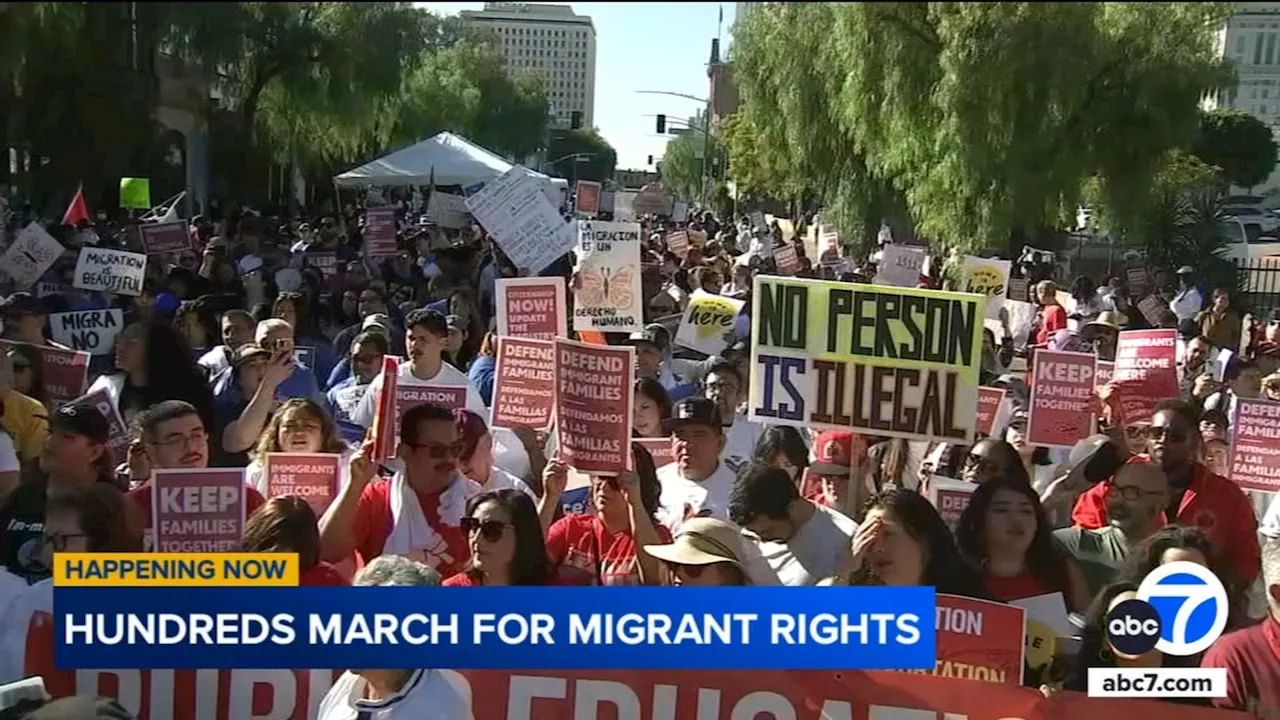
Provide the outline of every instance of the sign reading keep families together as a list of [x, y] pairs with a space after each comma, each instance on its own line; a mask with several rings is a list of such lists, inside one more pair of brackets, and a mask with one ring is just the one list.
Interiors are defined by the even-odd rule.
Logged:
[[984, 297], [970, 294], [757, 275], [753, 294], [750, 420], [763, 423], [844, 428], [866, 434], [951, 441], [971, 441], [976, 423]]

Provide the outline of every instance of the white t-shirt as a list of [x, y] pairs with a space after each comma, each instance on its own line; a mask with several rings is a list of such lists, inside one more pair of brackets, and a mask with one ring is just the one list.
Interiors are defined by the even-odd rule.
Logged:
[[685, 478], [681, 475], [678, 463], [672, 463], [659, 469], [656, 474], [661, 486], [660, 505], [658, 519], [673, 535], [677, 534], [689, 510], [696, 514], [702, 514], [731, 523], [727, 513], [729, 497], [736, 475], [725, 463], [720, 463], [714, 472], [704, 481], [696, 482]]
[[810, 586], [835, 574], [843, 558], [849, 551], [852, 539], [858, 527], [855, 521], [838, 511], [815, 504], [815, 514], [786, 542], [764, 542], [748, 531], [743, 531], [744, 541], [754, 544], [782, 586]]
[[763, 428], [759, 424], [749, 421], [744, 415], [736, 415], [732, 426], [724, 427], [725, 439], [725, 447], [720, 456], [722, 463], [727, 464], [730, 468], [735, 473], [748, 463], [753, 456], [755, 446]]
[[341, 675], [321, 701], [316, 720], [472, 720], [472, 693], [468, 681], [457, 673], [447, 670], [415, 670], [402, 690], [391, 696], [377, 701], [364, 699], [367, 683], [363, 677], [348, 671]]
[[482, 486], [482, 491], [489, 491], [503, 489], [516, 489], [523, 492], [536, 502], [538, 498], [532, 489], [521, 479], [495, 465], [492, 469], [488, 479]]
[[0, 684], [6, 684], [25, 678], [27, 634], [34, 614], [38, 612], [52, 615], [53, 584], [50, 578], [29, 586], [19, 577], [4, 570], [0, 575], [0, 628]]
[[12, 438], [7, 432], [0, 431], [0, 472], [20, 472], [20, 464]]
[[[269, 499], [266, 476], [262, 465], [256, 458], [246, 467], [246, 483], [260, 493], [265, 499]], [[335, 490], [335, 499], [349, 481], [350, 463], [358, 449], [346, 446], [340, 454], [338, 464], [338, 486]]]
[[[411, 362], [405, 361], [400, 363], [397, 369], [397, 380], [404, 383], [432, 385], [442, 387], [467, 387], [467, 409], [478, 414], [487, 420], [488, 416], [488, 409], [480, 395], [469, 384], [467, 376], [449, 364], [443, 362], [437, 374], [430, 378], [419, 378], [411, 374]], [[383, 378], [381, 372], [370, 385], [368, 390], [351, 416], [351, 422], [366, 428], [371, 427], [376, 413], [376, 402], [382, 386]]]

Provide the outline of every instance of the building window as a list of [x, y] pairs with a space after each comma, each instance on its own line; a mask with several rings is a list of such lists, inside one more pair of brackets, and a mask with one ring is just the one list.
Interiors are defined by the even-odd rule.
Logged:
[[1263, 35], [1259, 33], [1255, 35], [1255, 44], [1253, 62], [1254, 65], [1260, 65], [1262, 61], [1262, 56], [1264, 41]]
[[1239, 56], [1243, 56], [1245, 51], [1245, 36], [1240, 36], [1242, 37], [1237, 38], [1235, 55]]
[[1267, 40], [1265, 55], [1265, 62], [1268, 66], [1274, 64], [1275, 60], [1275, 52], [1277, 33], [1272, 32], [1266, 34]]

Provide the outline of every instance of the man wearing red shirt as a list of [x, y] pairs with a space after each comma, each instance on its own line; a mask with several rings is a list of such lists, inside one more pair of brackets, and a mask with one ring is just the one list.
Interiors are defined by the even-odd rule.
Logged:
[[[1163, 519], [1199, 529], [1207, 534], [1233, 574], [1233, 579], [1245, 586], [1253, 582], [1259, 572], [1259, 561], [1256, 518], [1249, 500], [1234, 483], [1211, 472], [1198, 461], [1200, 438], [1197, 409], [1181, 400], [1167, 399], [1157, 404], [1148, 433], [1148, 451], [1153, 461], [1160, 464], [1169, 481], [1170, 501]], [[1111, 487], [1111, 481], [1096, 484], [1079, 496], [1072, 513], [1072, 521], [1078, 527], [1096, 529], [1108, 526], [1107, 497]]]
[[[146, 475], [155, 469], [203, 469], [207, 467], [209, 454], [209, 436], [195, 406], [183, 401], [168, 400], [146, 409], [137, 419], [141, 432], [137, 445], [130, 448], [130, 464], [143, 463], [150, 465]], [[144, 538], [144, 546], [149, 549], [153, 547], [152, 526], [152, 488], [149, 480], [126, 494], [126, 509], [132, 529]], [[244, 492], [246, 518], [265, 503], [263, 496], [253, 487], [246, 485]]]
[[374, 479], [375, 469], [370, 457], [374, 447], [367, 441], [361, 453], [352, 461], [349, 481], [320, 521], [321, 556], [327, 562], [338, 563], [354, 552], [361, 567], [382, 554], [404, 555], [423, 562], [446, 577], [464, 570], [469, 558], [468, 541], [461, 528], [467, 500], [480, 492], [480, 487], [457, 471], [457, 460], [462, 449], [451, 410], [428, 404], [411, 408], [402, 415], [398, 455], [405, 467], [388, 480]]
[[1260, 623], [1229, 634], [1221, 638], [1205, 652], [1201, 664], [1204, 668], [1225, 668], [1227, 672], [1227, 697], [1213, 699], [1213, 704], [1218, 707], [1251, 712], [1256, 718], [1280, 718], [1280, 541], [1272, 540], [1262, 548], [1262, 570], [1269, 608], [1268, 616]]

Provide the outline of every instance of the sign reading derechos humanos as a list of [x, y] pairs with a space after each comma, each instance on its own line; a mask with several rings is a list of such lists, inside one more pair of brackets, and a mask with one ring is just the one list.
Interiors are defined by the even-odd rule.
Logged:
[[976, 422], [984, 299], [978, 295], [757, 275], [754, 286], [749, 407], [750, 420], [763, 423], [842, 428], [875, 435], [951, 441], [972, 439]]

